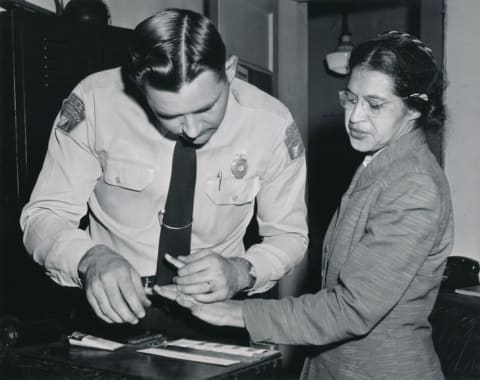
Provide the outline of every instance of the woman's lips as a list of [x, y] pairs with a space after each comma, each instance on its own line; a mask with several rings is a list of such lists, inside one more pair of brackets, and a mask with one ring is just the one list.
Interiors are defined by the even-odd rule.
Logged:
[[349, 126], [349, 135], [353, 138], [358, 138], [356, 139], [362, 138], [369, 133], [367, 133], [367, 132], [357, 128]]

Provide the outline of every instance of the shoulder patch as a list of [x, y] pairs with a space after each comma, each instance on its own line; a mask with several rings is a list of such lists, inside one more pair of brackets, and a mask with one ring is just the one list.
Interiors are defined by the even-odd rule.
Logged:
[[68, 98], [63, 101], [62, 107], [59, 119], [57, 125], [57, 127], [68, 133], [74, 129], [79, 123], [85, 119], [85, 109], [84, 104], [82, 100], [77, 94], [71, 93]]
[[286, 130], [286, 134], [284, 142], [288, 150], [289, 155], [292, 161], [303, 155], [305, 150], [302, 138], [297, 127], [295, 123], [292, 123]]

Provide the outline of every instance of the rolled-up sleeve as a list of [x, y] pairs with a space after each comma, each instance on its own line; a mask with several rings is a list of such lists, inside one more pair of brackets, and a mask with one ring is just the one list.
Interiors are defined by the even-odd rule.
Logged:
[[[24, 244], [36, 262], [45, 267], [47, 274], [58, 284], [66, 286], [80, 286], [77, 270], [78, 264], [82, 256], [95, 244], [86, 232], [78, 228], [80, 219], [87, 213], [87, 202], [101, 173], [101, 167], [98, 159], [93, 150], [94, 131], [92, 122], [87, 113], [68, 128], [60, 128], [59, 125], [64, 121], [60, 112], [51, 133], [46, 157], [29, 202], [25, 206], [22, 212], [20, 220], [21, 227], [24, 232]], [[75, 88], [73, 93], [76, 99], [88, 108], [88, 102], [80, 85]]]

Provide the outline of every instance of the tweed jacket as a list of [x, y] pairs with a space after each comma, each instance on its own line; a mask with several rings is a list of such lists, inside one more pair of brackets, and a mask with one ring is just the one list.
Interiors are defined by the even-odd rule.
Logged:
[[332, 220], [325, 236], [322, 260], [323, 288], [315, 294], [307, 294], [297, 298], [290, 297], [279, 300], [248, 300], [244, 307], [244, 320], [253, 340], [283, 344], [310, 345], [312, 349], [304, 364], [302, 379], [375, 379], [436, 380], [444, 378], [433, 345], [428, 318], [436, 299], [447, 257], [453, 245], [453, 219], [449, 188], [445, 175], [427, 146], [424, 134], [421, 130], [414, 130], [383, 149], [366, 167], [360, 165]]

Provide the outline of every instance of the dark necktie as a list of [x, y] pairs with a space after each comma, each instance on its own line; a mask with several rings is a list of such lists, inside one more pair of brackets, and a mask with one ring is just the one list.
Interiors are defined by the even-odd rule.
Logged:
[[167, 263], [164, 257], [166, 253], [174, 257], [190, 254], [191, 242], [191, 234], [193, 207], [196, 177], [196, 152], [194, 147], [183, 140], [179, 139], [175, 146], [173, 155], [171, 176], [164, 214], [163, 218], [159, 218], [161, 222], [161, 229], [157, 261], [155, 284], [160, 285], [171, 284], [173, 276], [176, 274], [176, 269], [171, 264]]

